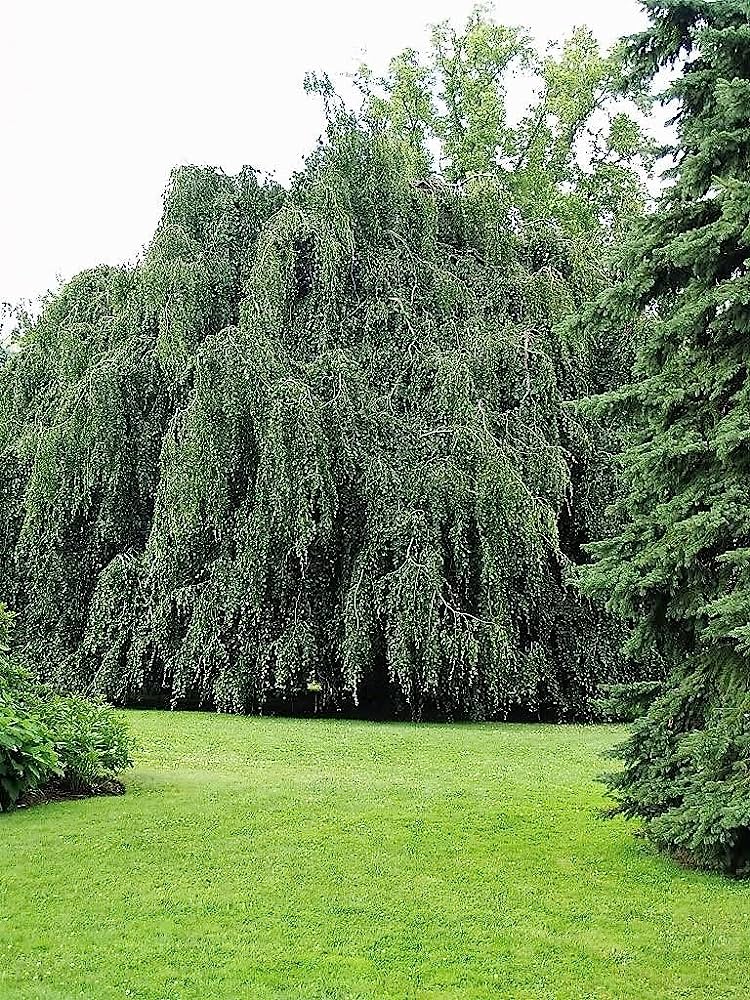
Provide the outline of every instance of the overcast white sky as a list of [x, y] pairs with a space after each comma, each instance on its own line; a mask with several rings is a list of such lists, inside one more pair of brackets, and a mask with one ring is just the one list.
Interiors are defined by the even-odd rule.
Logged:
[[[322, 131], [318, 105], [301, 90], [305, 71], [322, 68], [333, 74], [352, 70], [364, 54], [376, 69], [403, 46], [424, 46], [427, 25], [448, 18], [460, 23], [474, 5], [474, 0], [379, 0], [375, 3], [332, 0], [203, 0], [0, 0], [0, 296], [0, 302], [34, 298], [82, 269], [98, 263], [118, 263], [135, 257], [151, 236], [160, 213], [162, 194], [172, 165], [187, 163], [214, 164], [235, 172], [244, 162], [286, 178]], [[565, 36], [576, 24], [589, 24], [605, 45], [645, 23], [636, 0], [500, 0], [493, 6], [499, 21], [526, 25], [541, 42]]]

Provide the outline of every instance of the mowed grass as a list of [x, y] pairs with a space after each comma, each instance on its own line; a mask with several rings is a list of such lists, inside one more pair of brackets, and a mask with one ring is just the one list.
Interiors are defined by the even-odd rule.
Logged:
[[604, 765], [599, 755], [622, 735], [618, 728], [527, 725], [390, 725], [340, 721], [241, 718], [192, 713], [128, 712], [140, 748], [126, 796], [43, 806], [0, 817], [0, 996], [5, 1000], [286, 998], [349, 1000], [356, 998], [490, 998], [651, 1000], [745, 998], [750, 944], [750, 886], [681, 869], [635, 838], [624, 821], [604, 822], [596, 813], [606, 800], [594, 778]]

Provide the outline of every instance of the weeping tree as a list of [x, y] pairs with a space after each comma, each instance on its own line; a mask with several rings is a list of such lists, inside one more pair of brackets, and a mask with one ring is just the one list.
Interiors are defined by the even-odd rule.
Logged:
[[[182, 168], [172, 176], [156, 236], [138, 266], [85, 271], [58, 292], [23, 336], [21, 352], [0, 369], [0, 587], [19, 609], [24, 644], [45, 677], [63, 686], [98, 690], [123, 703], [151, 697], [173, 706], [198, 702], [226, 711], [253, 711], [313, 689], [332, 707], [410, 716], [494, 718], [516, 710], [562, 718], [589, 718], [599, 683], [632, 678], [634, 667], [619, 651], [623, 627], [576, 592], [571, 579], [613, 484], [601, 454], [608, 436], [566, 406], [565, 399], [620, 381], [631, 349], [626, 338], [603, 338], [595, 345], [557, 334], [557, 324], [601, 288], [621, 232], [643, 203], [638, 169], [649, 150], [633, 119], [615, 109], [620, 65], [580, 31], [558, 53], [539, 59], [520, 32], [495, 25], [477, 11], [462, 32], [436, 27], [429, 59], [403, 52], [379, 80], [364, 66], [355, 76], [362, 102], [349, 109], [325, 76], [307, 81], [326, 106], [327, 134], [285, 191], [245, 170], [236, 178], [210, 169]], [[537, 75], [539, 99], [518, 124], [508, 123], [505, 85], [518, 68]]]

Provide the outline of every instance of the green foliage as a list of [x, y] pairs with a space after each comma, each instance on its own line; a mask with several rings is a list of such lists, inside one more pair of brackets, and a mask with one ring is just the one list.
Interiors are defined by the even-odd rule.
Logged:
[[12, 634], [15, 626], [15, 616], [4, 604], [0, 603], [0, 704], [12, 704], [19, 708], [28, 706], [36, 701], [38, 685], [30, 673], [15, 657], [10, 655]]
[[10, 644], [10, 639], [14, 616], [12, 614], [2, 602], [0, 602], [0, 659], [9, 652]]
[[4, 604], [0, 603], [0, 812], [11, 810], [23, 794], [42, 785], [52, 777], [61, 773], [50, 730], [45, 723], [33, 710], [32, 705], [37, 702], [36, 687], [30, 674], [10, 656], [10, 641], [14, 618]]
[[736, 875], [750, 876], [750, 699], [745, 695], [738, 699], [736, 687], [719, 688], [710, 663], [701, 670], [675, 670], [663, 694], [654, 700], [647, 713], [638, 719], [627, 742], [617, 752], [624, 760], [624, 769], [609, 776], [609, 785], [618, 797], [622, 813], [641, 818], [652, 841], [690, 863]]
[[44, 784], [51, 776], [61, 773], [49, 730], [40, 720], [15, 709], [11, 705], [0, 699], [0, 812], [11, 810], [21, 795]]
[[[521, 29], [494, 24], [479, 6], [461, 31], [447, 22], [433, 27], [431, 50], [425, 59], [409, 48], [392, 60], [385, 78], [377, 79], [367, 65], [354, 78], [365, 98], [364, 111], [371, 120], [405, 145], [408, 162], [416, 172], [435, 169], [449, 181], [460, 184], [470, 177], [486, 174], [502, 177], [515, 205], [527, 219], [553, 220], [572, 239], [603, 224], [616, 229], [642, 210], [646, 198], [644, 180], [654, 163], [655, 147], [635, 118], [649, 103], [646, 88], [630, 85], [628, 103], [621, 99], [624, 85], [621, 47], [603, 55], [591, 31], [579, 27], [563, 43], [540, 56]], [[519, 76], [538, 92], [536, 99], [515, 122], [507, 107], [508, 93]], [[606, 265], [610, 240], [603, 238], [600, 265]]]
[[600, 703], [603, 718], [608, 721], [619, 722], [633, 722], [645, 714], [651, 704], [661, 692], [662, 685], [660, 681], [648, 680], [643, 680], [630, 683], [602, 685]]
[[114, 776], [132, 765], [132, 745], [125, 720], [102, 701], [70, 696], [56, 696], [45, 701], [38, 714], [50, 732], [65, 786], [75, 790], [86, 790], [94, 788], [103, 780]]
[[8, 654], [7, 642], [10, 637], [11, 616], [2, 605], [0, 612], [6, 646], [0, 649], [0, 811], [8, 811], [24, 793], [42, 789], [52, 778], [66, 792], [93, 791], [105, 779], [111, 778], [132, 764], [132, 746], [125, 721], [103, 702], [75, 696], [61, 696], [36, 680], [30, 671]]
[[[429, 68], [413, 52], [397, 57], [384, 84], [362, 71], [363, 108], [344, 109], [325, 76], [309, 79], [329, 110], [328, 134], [285, 193], [246, 170], [235, 179], [205, 168], [175, 172], [155, 239], [138, 267], [87, 271], [60, 290], [0, 374], [0, 582], [23, 610], [24, 646], [50, 681], [117, 699], [210, 704], [224, 711], [247, 711], [312, 693], [325, 705], [417, 716], [493, 718], [516, 711], [589, 718], [599, 682], [634, 679], [638, 672], [620, 655], [621, 627], [577, 594], [572, 575], [614, 485], [602, 459], [608, 437], [565, 406], [565, 399], [617, 383], [630, 347], [619, 339], [589, 346], [559, 337], [556, 325], [601, 286], [607, 262], [636, 203], [623, 200], [605, 218], [592, 185], [598, 154], [582, 169], [561, 151], [607, 101], [609, 65], [582, 34], [545, 66], [547, 85], [532, 118], [542, 131], [508, 126], [503, 77], [513, 63], [531, 58], [519, 34], [475, 15], [462, 34], [438, 27]], [[640, 147], [632, 136], [617, 154], [636, 188]], [[443, 142], [446, 169], [432, 177], [431, 142]], [[570, 95], [577, 76], [586, 80], [586, 96], [573, 107]], [[544, 199], [531, 195], [532, 177], [544, 178]]]
[[629, 247], [620, 282], [596, 302], [589, 317], [594, 329], [626, 328], [646, 318], [647, 326], [631, 383], [593, 402], [598, 412], [615, 409], [633, 430], [622, 460], [625, 487], [614, 523], [624, 527], [590, 548], [598, 560], [586, 577], [587, 590], [635, 624], [631, 647], [642, 655], [658, 654], [670, 669], [669, 678], [623, 750], [625, 772], [611, 780], [626, 812], [644, 818], [649, 834], [659, 843], [710, 867], [747, 874], [750, 803], [748, 756], [750, 573], [750, 381], [748, 238], [750, 222], [750, 131], [746, 114], [750, 89], [750, 33], [745, 3], [648, 0], [653, 28], [632, 45], [631, 72], [643, 81], [661, 67], [677, 63], [682, 71], [667, 96], [679, 99], [679, 141], [672, 183]]

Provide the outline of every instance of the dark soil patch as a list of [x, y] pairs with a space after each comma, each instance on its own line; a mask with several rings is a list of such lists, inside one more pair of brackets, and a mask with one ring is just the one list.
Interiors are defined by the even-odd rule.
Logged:
[[21, 808], [54, 802], [82, 799], [99, 796], [117, 796], [125, 793], [125, 785], [117, 779], [105, 779], [90, 785], [71, 784], [58, 780], [53, 780], [42, 788], [33, 790], [26, 793], [16, 803], [16, 808]]

